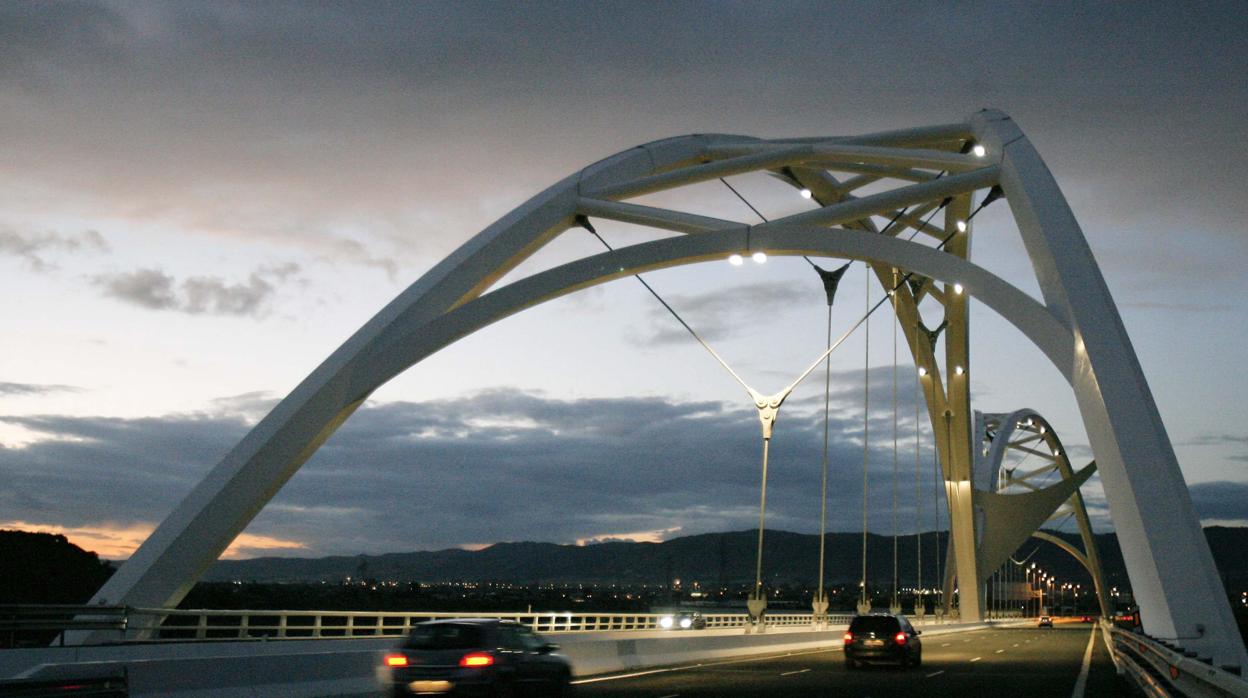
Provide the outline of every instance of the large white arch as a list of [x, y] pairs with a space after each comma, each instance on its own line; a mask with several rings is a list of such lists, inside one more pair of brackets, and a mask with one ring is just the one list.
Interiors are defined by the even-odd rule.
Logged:
[[[927, 276], [905, 296], [900, 315], [916, 361], [930, 372], [924, 389], [938, 435], [946, 476], [959, 576], [977, 578], [971, 500], [969, 392], [964, 378], [954, 385], [952, 365], [966, 366], [966, 296], [974, 295], [1019, 328], [1071, 382], [1094, 450], [1147, 632], [1192, 648], [1220, 664], [1248, 666], [1242, 644], [1172, 449], [1120, 319], [1076, 221], [1046, 167], [1017, 127], [1003, 113], [981, 112], [965, 123], [840, 138], [762, 140], [737, 136], [698, 135], [664, 140], [622, 152], [557, 183], [468, 241], [385, 307], [274, 408], [189, 494], [99, 592], [92, 602], [152, 607], [173, 606], [288, 479], [379, 385], [434, 351], [497, 319], [571, 291], [647, 269], [717, 259], [745, 250], [867, 259], [881, 276], [892, 267]], [[769, 171], [813, 191], [821, 208], [757, 226], [628, 203], [622, 200], [711, 178], [760, 170]], [[966, 218], [973, 193], [997, 185], [1004, 189], [1044, 293], [1044, 305], [966, 260], [969, 238], [954, 227]], [[483, 295], [500, 277], [576, 222], [579, 215], [611, 218], [686, 234], [572, 262]], [[923, 295], [940, 295], [951, 323], [945, 354], [951, 385], [945, 390], [932, 348], [918, 339], [914, 308]], [[944, 240], [939, 248], [876, 233], [872, 216], [892, 217], [918, 232]], [[906, 184], [858, 199], [852, 191], [879, 180]], [[964, 584], [963, 616], [978, 617], [983, 601]], [[943, 227], [919, 221], [916, 211], [946, 210]], [[973, 141], [987, 148], [981, 156], [968, 151]], [[954, 297], [954, 282], [969, 291]], [[844, 182], [829, 171], [849, 173]]]

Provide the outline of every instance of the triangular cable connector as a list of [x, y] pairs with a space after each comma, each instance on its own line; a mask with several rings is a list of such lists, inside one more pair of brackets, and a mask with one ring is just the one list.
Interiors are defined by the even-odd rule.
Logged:
[[935, 352], [937, 342], [940, 335], [948, 325], [948, 320], [944, 319], [938, 327], [933, 330], [928, 328], [920, 319], [917, 323], [918, 328], [928, 339], [931, 350]]
[[812, 266], [819, 275], [825, 290], [827, 301], [829, 307], [833, 305], [835, 295], [840, 281], [852, 262], [848, 262], [838, 269], [828, 271], [812, 263]]
[[587, 216], [581, 214], [577, 214], [574, 220], [577, 225], [585, 229], [593, 234], [597, 235], [597, 232], [590, 222]]

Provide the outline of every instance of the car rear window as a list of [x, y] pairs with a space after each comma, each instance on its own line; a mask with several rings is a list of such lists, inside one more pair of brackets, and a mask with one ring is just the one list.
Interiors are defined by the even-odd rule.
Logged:
[[404, 646], [410, 649], [438, 650], [445, 649], [468, 649], [480, 647], [482, 632], [479, 626], [465, 624], [435, 624], [415, 627]]
[[899, 623], [897, 619], [889, 616], [860, 616], [854, 618], [851, 623], [849, 630], [853, 633], [868, 633], [873, 632], [877, 634], [892, 634], [898, 632], [900, 628]]

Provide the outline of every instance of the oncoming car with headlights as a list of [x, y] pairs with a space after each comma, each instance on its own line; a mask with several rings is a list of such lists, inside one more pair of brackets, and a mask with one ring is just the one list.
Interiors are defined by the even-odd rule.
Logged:
[[657, 623], [661, 629], [670, 630], [704, 629], [706, 626], [706, 620], [700, 613], [691, 611], [679, 611], [661, 615]]

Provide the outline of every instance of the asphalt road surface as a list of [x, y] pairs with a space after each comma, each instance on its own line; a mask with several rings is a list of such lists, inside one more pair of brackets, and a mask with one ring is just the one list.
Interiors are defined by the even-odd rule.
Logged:
[[[578, 698], [606, 698], [620, 696], [656, 698], [680, 698], [732, 696], [832, 696], [852, 698], [881, 698], [889, 696], [1000, 696], [1024, 698], [1088, 696], [1098, 698], [1131, 695], [1125, 681], [1118, 679], [1100, 631], [1093, 626], [1080, 624], [1059, 625], [1055, 628], [1001, 628], [923, 637], [923, 665], [919, 668], [872, 667], [847, 671], [840, 648], [774, 657], [711, 662], [695, 667], [661, 670], [617, 678], [580, 680], [575, 691]], [[1090, 638], [1095, 640], [1082, 695], [1075, 692]]]

